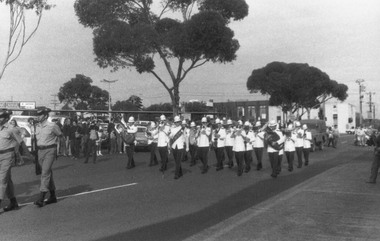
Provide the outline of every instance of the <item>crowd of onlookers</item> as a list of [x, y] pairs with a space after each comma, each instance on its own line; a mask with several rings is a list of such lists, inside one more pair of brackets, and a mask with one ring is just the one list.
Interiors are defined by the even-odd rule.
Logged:
[[360, 126], [355, 129], [354, 138], [355, 136], [354, 145], [359, 146], [373, 146], [374, 144], [374, 140], [377, 134], [378, 130], [371, 127], [373, 126], [365, 127]]

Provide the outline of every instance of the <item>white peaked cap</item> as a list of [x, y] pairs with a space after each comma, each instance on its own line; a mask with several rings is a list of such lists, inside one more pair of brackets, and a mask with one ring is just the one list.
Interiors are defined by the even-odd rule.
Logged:
[[195, 122], [191, 122], [190, 127], [195, 127], [195, 125], [196, 127]]
[[167, 120], [166, 119], [165, 115], [161, 115], [160, 118], [161, 121]]
[[184, 120], [183, 119], [182, 124], [187, 124], [186, 120]]
[[243, 123], [240, 119], [238, 122], [238, 125], [243, 125]]
[[151, 125], [149, 125], [153, 128], [157, 127], [156, 126], [155, 122], [151, 122]]
[[303, 129], [306, 130], [307, 129], [307, 125], [305, 124], [303, 124]]
[[135, 122], [135, 120], [133, 116], [129, 117], [128, 121], [129, 123], [134, 122]]
[[245, 121], [244, 126], [250, 126], [250, 122], [249, 121]]
[[262, 122], [258, 121], [255, 123], [255, 127], [261, 127], [261, 123]]
[[300, 127], [301, 125], [302, 124], [298, 121], [296, 121], [294, 122], [296, 127]]
[[274, 120], [269, 120], [271, 121], [267, 124], [270, 126], [276, 126], [277, 124], [278, 123]]
[[207, 122], [207, 118], [205, 117], [204, 116], [201, 120], [202, 123]]
[[288, 131], [289, 130], [293, 129], [293, 124], [289, 124], [287, 127]]
[[218, 117], [215, 121], [215, 124], [220, 124], [221, 123], [219, 118]]
[[174, 122], [180, 122], [181, 120], [179, 116], [175, 116], [174, 118]]
[[227, 122], [228, 125], [232, 125], [232, 120], [230, 119], [228, 119]]

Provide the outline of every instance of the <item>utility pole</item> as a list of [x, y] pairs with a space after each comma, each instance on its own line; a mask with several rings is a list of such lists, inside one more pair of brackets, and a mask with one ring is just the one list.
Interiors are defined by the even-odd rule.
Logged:
[[101, 80], [101, 82], [108, 83], [108, 104], [109, 116], [109, 120], [110, 122], [112, 117], [111, 110], [111, 94], [110, 92], [111, 84], [116, 82], [119, 80], [108, 80], [105, 79]]
[[370, 95], [369, 96], [369, 100], [368, 105], [369, 103], [369, 108], [370, 118], [373, 119], [374, 119], [372, 113], [372, 106], [374, 103], [372, 101], [372, 95], [375, 95], [375, 92], [370, 92], [366, 94]]
[[360, 109], [360, 122], [359, 120], [360, 127], [363, 123], [362, 108], [362, 104], [363, 100], [362, 102], [363, 97], [362, 92], [365, 92], [365, 86], [362, 85], [362, 82], [364, 82], [364, 79], [358, 79], [354, 82], [358, 83], [359, 87], [359, 93]]

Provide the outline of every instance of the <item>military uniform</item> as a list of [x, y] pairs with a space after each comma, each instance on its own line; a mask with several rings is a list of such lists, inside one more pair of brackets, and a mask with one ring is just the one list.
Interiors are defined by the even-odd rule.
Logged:
[[303, 130], [304, 128], [303, 145], [303, 152], [305, 161], [305, 165], [306, 167], [309, 163], [309, 155], [311, 147], [312, 137], [312, 135], [310, 131], [308, 130], [306, 125], [304, 123]]
[[197, 139], [198, 141], [197, 146], [198, 144], [198, 156], [203, 164], [202, 173], [202, 174], [207, 173], [209, 167], [208, 166], [208, 154], [210, 146], [210, 142], [211, 128], [207, 127], [207, 119], [203, 116], [202, 121], [203, 126], [199, 130]]
[[256, 122], [255, 127], [253, 128], [257, 129], [254, 131], [254, 137], [253, 146], [256, 158], [257, 158], [257, 165], [256, 169], [259, 170], [261, 170], [263, 166], [262, 165], [262, 159], [264, 147], [264, 142], [265, 132], [264, 132], [258, 129], [261, 127], [261, 122]]
[[10, 211], [18, 208], [18, 204], [15, 197], [14, 192], [14, 187], [11, 176], [11, 168], [15, 161], [15, 150], [14, 148], [16, 144], [23, 144], [23, 140], [19, 134], [18, 136], [14, 129], [8, 126], [8, 123], [5, 123], [9, 117], [11, 113], [6, 110], [2, 110], [0, 113], [0, 120], [3, 122], [0, 126], [0, 202], [5, 199], [5, 194], [11, 201], [10, 205], [4, 208], [4, 211]]
[[244, 156], [245, 150], [246, 150], [244, 141], [245, 141], [243, 136], [242, 133], [244, 131], [241, 126], [243, 122], [239, 121], [238, 126], [235, 130], [232, 136], [234, 139], [234, 144], [233, 149], [235, 156], [236, 161], [238, 169], [237, 175], [240, 176], [241, 176], [243, 172], [243, 167]]
[[175, 162], [175, 179], [179, 178], [183, 175], [181, 165], [182, 158], [184, 147], [185, 146], [186, 146], [185, 150], [188, 151], [189, 149], [189, 145], [187, 140], [186, 137], [185, 131], [181, 125], [179, 125], [180, 121], [179, 115], [178, 117], [177, 115], [173, 121], [177, 124], [171, 128], [171, 132], [169, 136], [171, 140], [171, 144], [170, 147], [173, 153], [174, 158]]
[[[33, 203], [41, 208], [44, 204], [48, 204], [57, 202], [55, 191], [56, 190], [55, 183], [53, 178], [52, 165], [56, 159], [57, 147], [56, 142], [57, 138], [63, 135], [59, 127], [54, 123], [48, 122], [47, 117], [51, 109], [45, 108], [41, 108], [37, 111], [37, 115], [46, 117], [45, 119], [39, 120], [40, 122], [36, 127], [36, 138], [38, 149], [38, 161], [42, 168], [41, 179], [40, 192], [40, 196], [38, 200]], [[47, 192], [50, 192], [50, 196], [48, 200], [44, 203], [44, 199]]]
[[295, 131], [296, 135], [296, 139], [295, 146], [298, 162], [298, 164], [297, 168], [301, 168], [303, 163], [302, 157], [303, 147], [304, 145], [303, 140], [304, 132], [301, 128], [301, 124], [299, 122], [295, 122], [296, 129]]
[[219, 126], [218, 127], [213, 133], [214, 147], [216, 150], [215, 150], [217, 162], [217, 165], [216, 170], [218, 171], [223, 169], [223, 162], [225, 158], [225, 152], [224, 154], [225, 147], [226, 131], [225, 129], [221, 124], [219, 119], [217, 119], [216, 122]]
[[170, 128], [168, 124], [166, 122], [166, 118], [163, 114], [160, 118], [160, 122], [158, 130], [158, 138], [157, 147], [160, 155], [161, 161], [161, 166], [159, 170], [163, 172], [167, 169], [168, 157], [168, 148], [169, 140]]
[[234, 138], [231, 137], [233, 131], [232, 122], [230, 119], [226, 121], [228, 126], [226, 130], [225, 146], [225, 150], [228, 158], [228, 167], [231, 168], [234, 166], [233, 159], [233, 154], [234, 156], [233, 150], [234, 142]]

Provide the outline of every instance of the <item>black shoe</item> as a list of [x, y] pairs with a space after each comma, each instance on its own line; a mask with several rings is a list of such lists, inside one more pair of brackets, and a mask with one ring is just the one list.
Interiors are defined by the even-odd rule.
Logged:
[[308, 166], [308, 162], [305, 162], [305, 166]]
[[84, 161], [85, 164], [89, 163], [88, 162], [88, 160]]
[[3, 208], [4, 212], [13, 211], [11, 210], [16, 210], [20, 207], [19, 206], [17, 202], [13, 203], [9, 203], [11, 204]]
[[242, 176], [243, 171], [242, 173], [242, 171], [238, 171], [237, 176]]
[[246, 167], [244, 171], [246, 172], [244, 173], [248, 173], [249, 172], [251, 168], [250, 167]]
[[223, 170], [223, 167], [217, 167], [216, 170], [217, 171]]
[[49, 205], [47, 204], [57, 203], [57, 198], [55, 197], [49, 197], [44, 203], [44, 204]]
[[288, 171], [291, 172], [293, 171], [293, 168], [288, 168]]
[[34, 202], [34, 206], [35, 205], [39, 207], [43, 207], [44, 206], [44, 202], [39, 200], [38, 200]]
[[192, 163], [191, 162], [190, 167], [196, 165], [196, 163]]
[[201, 173], [204, 174], [208, 172], [208, 168], [210, 168], [208, 167], [204, 169], [203, 169]]
[[302, 166], [303, 165], [298, 165], [297, 168], [301, 168]]
[[262, 164], [260, 163], [258, 165], [257, 163], [257, 168], [255, 169], [260, 170], [262, 169]]
[[181, 177], [179, 176], [175, 176], [174, 179], [179, 179]]
[[276, 178], [277, 178], [277, 174], [271, 174], [271, 177]]
[[232, 163], [233, 164], [228, 164], [228, 166], [230, 169], [233, 168], [234, 164]]

